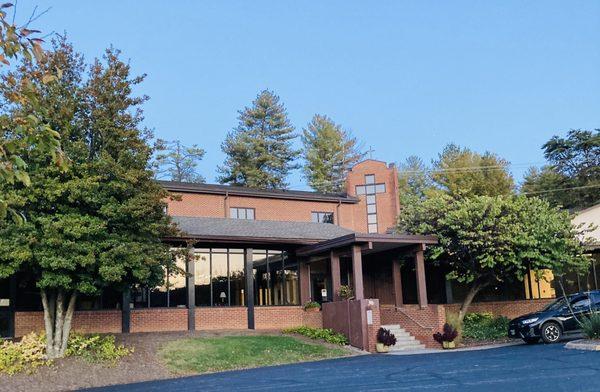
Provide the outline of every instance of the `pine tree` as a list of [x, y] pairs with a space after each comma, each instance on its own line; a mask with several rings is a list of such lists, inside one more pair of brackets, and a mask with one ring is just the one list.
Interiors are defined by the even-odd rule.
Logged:
[[203, 158], [205, 151], [196, 145], [188, 146], [183, 146], [179, 140], [167, 141], [159, 139], [156, 144], [157, 155], [154, 164], [158, 178], [163, 178], [166, 176], [169, 180], [173, 181], [195, 183], [205, 183], [204, 177], [197, 172], [198, 163]]
[[275, 189], [283, 189], [287, 187], [286, 179], [290, 171], [298, 168], [294, 161], [300, 153], [291, 146], [296, 137], [293, 127], [288, 119], [286, 110], [279, 97], [269, 90], [264, 90], [257, 96], [252, 105], [239, 112], [239, 124], [233, 131], [229, 133], [221, 147], [227, 157], [223, 165], [217, 169], [220, 173], [219, 182], [256, 188]]
[[360, 149], [357, 140], [347, 131], [343, 130], [341, 126], [333, 122], [329, 117], [322, 115], [315, 115], [303, 131], [302, 140], [304, 147], [303, 151], [305, 160], [304, 173], [309, 184], [314, 190], [325, 193], [341, 192], [345, 187], [344, 180], [349, 169], [366, 155]]

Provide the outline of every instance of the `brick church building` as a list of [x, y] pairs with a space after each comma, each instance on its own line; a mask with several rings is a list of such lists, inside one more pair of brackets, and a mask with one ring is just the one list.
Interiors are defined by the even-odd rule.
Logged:
[[[132, 289], [130, 293], [105, 292], [99, 297], [80, 299], [74, 319], [74, 329], [84, 332], [139, 332], [191, 330], [279, 329], [302, 325], [333, 328], [346, 334], [354, 346], [373, 350], [374, 336], [380, 325], [397, 325], [426, 345], [434, 345], [430, 336], [444, 324], [446, 307], [456, 311], [455, 300], [461, 296], [461, 288], [451, 286], [445, 279], [446, 267], [424, 262], [424, 251], [428, 245], [437, 243], [435, 236], [397, 235], [394, 230], [400, 209], [398, 193], [398, 174], [395, 166], [374, 160], [366, 160], [354, 166], [347, 176], [345, 193], [336, 194], [283, 190], [261, 190], [231, 186], [160, 181], [176, 197], [169, 199], [167, 211], [182, 232], [180, 236], [163, 239], [175, 248], [185, 248], [187, 256], [177, 262], [187, 275], [166, 274], [165, 284], [161, 287]], [[18, 276], [7, 282], [0, 282], [0, 333], [4, 336], [20, 336], [33, 330], [43, 330], [43, 318], [39, 296], [32, 281], [25, 276]], [[511, 316], [541, 307], [548, 300], [524, 301], [528, 298], [551, 297], [538, 286], [537, 296], [521, 288], [513, 289], [512, 302], [487, 302], [486, 308]], [[488, 300], [506, 299], [505, 291], [494, 287], [481, 297]], [[340, 285], [350, 285], [355, 296], [351, 301], [342, 301], [339, 294]], [[322, 304], [321, 312], [305, 312], [303, 304], [314, 300]]]

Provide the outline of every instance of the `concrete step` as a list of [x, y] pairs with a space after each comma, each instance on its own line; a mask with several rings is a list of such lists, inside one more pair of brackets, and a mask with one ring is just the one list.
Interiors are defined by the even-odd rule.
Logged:
[[395, 336], [397, 341], [395, 345], [390, 347], [390, 351], [401, 351], [416, 350], [425, 349], [425, 345], [420, 342], [413, 336], [397, 324], [393, 324], [389, 325], [381, 325], [381, 327], [389, 330]]

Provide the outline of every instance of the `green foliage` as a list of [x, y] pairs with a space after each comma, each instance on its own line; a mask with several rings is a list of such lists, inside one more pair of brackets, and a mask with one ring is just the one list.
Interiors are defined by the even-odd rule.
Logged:
[[321, 306], [318, 302], [314, 301], [309, 301], [304, 304], [304, 310], [314, 308], [320, 309], [321, 307]]
[[[10, 122], [6, 107], [24, 104], [42, 111], [42, 107], [38, 95], [39, 86], [25, 78], [21, 83], [21, 88], [6, 96], [0, 112], [0, 184], [19, 184], [26, 187], [31, 183], [28, 164], [24, 158], [26, 154], [33, 151], [48, 157], [52, 163], [64, 169], [65, 163], [60, 147], [60, 136], [44, 118], [41, 113], [20, 113], [14, 116]], [[26, 27], [18, 27], [13, 20], [9, 22], [7, 16], [7, 9], [12, 7], [12, 3], [5, 3], [0, 6], [0, 68], [4, 65], [12, 66], [9, 60], [22, 60], [41, 63], [45, 62], [45, 55], [41, 45], [44, 41], [38, 36], [40, 32]], [[19, 223], [23, 222], [23, 217], [13, 204], [9, 196], [0, 192], [0, 220], [5, 219], [8, 213], [14, 222]], [[44, 85], [52, 83], [62, 74], [62, 70], [58, 68], [46, 68], [39, 75], [40, 83]], [[1, 75], [3, 79], [12, 83], [17, 81], [9, 78], [10, 72]]]
[[121, 358], [132, 353], [133, 349], [128, 348], [123, 345], [116, 345], [114, 335], [106, 335], [102, 336], [97, 334], [91, 335], [87, 335], [72, 333], [69, 339], [66, 352], [66, 356], [79, 356], [90, 362], [104, 362], [113, 365]]
[[433, 182], [431, 178], [429, 170], [420, 158], [416, 156], [409, 156], [404, 162], [399, 164], [398, 169], [398, 189], [400, 200], [400, 204], [403, 206], [423, 200], [427, 194], [433, 187]]
[[488, 196], [507, 195], [513, 193], [514, 182], [507, 168], [509, 162], [489, 152], [480, 154], [453, 144], [448, 144], [434, 163], [431, 177], [440, 188], [452, 196], [461, 196], [484, 195]]
[[331, 329], [315, 328], [304, 326], [299, 327], [290, 328], [282, 330], [284, 334], [298, 334], [309, 337], [309, 338], [323, 340], [328, 343], [335, 344], [344, 345], [348, 343], [348, 339], [342, 334], [338, 333]]
[[[22, 62], [0, 80], [0, 95], [5, 102], [12, 94], [21, 94], [24, 79], [37, 85], [36, 96], [39, 106], [33, 106], [26, 102], [4, 106], [9, 111], [3, 120], [17, 124], [20, 117], [31, 115], [59, 130], [63, 137], [62, 148], [70, 163], [67, 172], [58, 168], [47, 155], [31, 149], [22, 156], [28, 167], [31, 183], [29, 187], [0, 182], [0, 191], [27, 221], [19, 225], [0, 220], [0, 279], [21, 272], [32, 275], [42, 292], [45, 315], [55, 321], [52, 330], [47, 330], [48, 340], [61, 356], [65, 348], [61, 343], [62, 327], [68, 335], [68, 323], [60, 323], [68, 318], [55, 317], [61, 311], [67, 312], [78, 294], [97, 295], [105, 286], [120, 289], [136, 284], [155, 285], [162, 283], [164, 267], [174, 263], [167, 244], [161, 243], [161, 237], [176, 234], [164, 212], [167, 193], [153, 178], [153, 174], [148, 168], [153, 151], [148, 142], [150, 135], [142, 125], [143, 113], [140, 107], [148, 98], [134, 96], [132, 92], [144, 79], [130, 75], [130, 66], [119, 59], [120, 53], [114, 49], [107, 50], [102, 60], [98, 59], [87, 66], [64, 37], [54, 42], [43, 63]], [[48, 69], [62, 69], [63, 77], [48, 86], [40, 79]], [[54, 357], [55, 353], [49, 349], [49, 356]]]
[[240, 112], [238, 126], [231, 132], [227, 136], [221, 147], [227, 157], [223, 165], [217, 169], [220, 173], [219, 182], [229, 184], [246, 186], [254, 188], [283, 189], [287, 187], [286, 178], [290, 171], [299, 168], [293, 161], [298, 157], [299, 152], [293, 149], [292, 143], [295, 138], [294, 129], [289, 120], [284, 105], [280, 102], [280, 98], [271, 91], [263, 90], [253, 102], [251, 107], [247, 107]]
[[470, 338], [476, 340], [491, 340], [506, 337], [510, 320], [506, 317], [502, 316], [495, 317], [492, 313], [485, 312], [481, 313], [467, 313], [464, 318], [463, 335], [466, 338]]
[[600, 312], [594, 312], [588, 317], [584, 317], [581, 321], [581, 325], [584, 335], [590, 339], [600, 339]]
[[342, 192], [345, 188], [345, 178], [348, 170], [366, 155], [360, 151], [357, 140], [349, 133], [327, 116], [315, 115], [303, 131], [302, 140], [304, 147], [303, 152], [306, 163], [303, 169], [309, 184], [314, 190], [325, 193]]
[[199, 162], [204, 157], [205, 151], [196, 145], [188, 147], [181, 144], [180, 140], [168, 141], [158, 139], [155, 148], [157, 152], [156, 158], [154, 164], [158, 178], [166, 178], [172, 181], [196, 183], [201, 183], [205, 182], [204, 178], [196, 170]]
[[339, 294], [342, 299], [350, 299], [354, 298], [354, 293], [351, 287], [347, 285], [341, 285], [339, 289]]
[[21, 372], [33, 372], [37, 367], [48, 364], [45, 354], [45, 337], [34, 333], [30, 333], [17, 342], [9, 341], [5, 341], [0, 344], [0, 373], [11, 375]]
[[525, 178], [521, 191], [533, 196], [538, 196], [547, 200], [553, 205], [560, 205], [570, 209], [581, 209], [600, 203], [600, 128], [592, 131], [584, 130], [570, 130], [566, 137], [553, 136], [550, 140], [543, 145], [544, 154], [549, 163], [540, 170], [534, 168], [530, 169]]

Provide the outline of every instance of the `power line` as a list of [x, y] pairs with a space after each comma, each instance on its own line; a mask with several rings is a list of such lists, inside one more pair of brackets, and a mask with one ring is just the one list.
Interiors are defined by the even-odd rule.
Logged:
[[538, 166], [544, 163], [536, 162], [531, 163], [524, 163], [512, 164], [508, 163], [505, 165], [499, 165], [477, 166], [470, 166], [451, 168], [432, 169], [416, 170], [399, 170], [399, 174], [417, 174], [426, 173], [449, 172], [463, 172], [478, 171], [492, 169], [503, 170], [509, 167], [525, 167]]
[[558, 188], [554, 189], [544, 190], [538, 191], [524, 192], [520, 193], [526, 195], [532, 194], [549, 193], [551, 192], [564, 191], [581, 189], [600, 188], [600, 183], [595, 185], [580, 186], [574, 187]]

